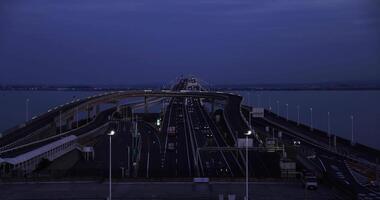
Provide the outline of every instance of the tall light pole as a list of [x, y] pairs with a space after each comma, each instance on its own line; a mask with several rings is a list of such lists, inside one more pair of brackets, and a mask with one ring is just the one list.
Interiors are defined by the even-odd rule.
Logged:
[[26, 112], [26, 123], [29, 119], [29, 101], [30, 101], [28, 97], [25, 102]]
[[60, 134], [62, 134], [62, 118], [61, 114], [62, 116], [62, 111], [60, 111], [59, 116], [60, 124], [59, 122], [60, 126]]
[[79, 110], [78, 112], [78, 105], [76, 108], [76, 126], [78, 129], [79, 125], [79, 112], [78, 114]]
[[271, 96], [269, 96], [269, 110], [271, 111], [272, 110], [271, 101]]
[[329, 145], [329, 149], [331, 149], [331, 137], [330, 122], [330, 112], [327, 112], [327, 121], [328, 119], [327, 124], [328, 128], [327, 126], [328, 139]]
[[251, 97], [250, 93], [252, 92], [248, 91], [248, 105], [251, 105]]
[[248, 184], [249, 179], [248, 170], [248, 146], [249, 144], [248, 139], [249, 135], [253, 134], [252, 133], [252, 130], [249, 130], [245, 133], [246, 137], [246, 193], [245, 200], [248, 200], [249, 196], [248, 191], [249, 193]]
[[351, 144], [354, 145], [354, 116], [352, 113], [350, 117], [351, 119]]
[[111, 140], [112, 136], [116, 133], [114, 132], [116, 131], [112, 130], [107, 133], [107, 134], [109, 137], [109, 199], [107, 200], [112, 200], [112, 138]]
[[276, 101], [277, 105], [277, 116], [279, 116], [280, 115], [279, 110], [279, 100]]
[[253, 109], [252, 107], [249, 111], [249, 126], [251, 130], [252, 124], [252, 117]]
[[261, 95], [259, 94], [257, 94], [258, 107], [262, 106], [260, 105], [261, 103]]
[[288, 114], [288, 108], [289, 104], [286, 104], [286, 118], [287, 122], [288, 120], [289, 115], [288, 117], [289, 112]]
[[310, 130], [313, 131], [313, 109], [311, 106], [310, 111], [310, 115], [311, 113], [310, 118]]
[[300, 123], [300, 107], [301, 106], [297, 105], [297, 123], [298, 127]]

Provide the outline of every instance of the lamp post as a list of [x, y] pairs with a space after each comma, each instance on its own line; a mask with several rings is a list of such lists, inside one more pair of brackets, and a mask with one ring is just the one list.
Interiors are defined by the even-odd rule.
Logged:
[[310, 130], [313, 131], [313, 109], [311, 106], [310, 111], [310, 115], [311, 113], [310, 118]]
[[269, 96], [269, 110], [272, 111], [271, 100], [271, 96]]
[[248, 200], [249, 195], [248, 194], [248, 183], [249, 179], [248, 172], [248, 136], [252, 134], [252, 130], [249, 130], [245, 133], [246, 137], [246, 146], [245, 144], [246, 148], [246, 193], [245, 200]]
[[60, 128], [60, 134], [62, 134], [62, 111], [61, 110], [59, 114], [59, 118], [60, 124], [59, 122]]
[[329, 142], [328, 140], [329, 144], [329, 149], [331, 149], [331, 139], [330, 124], [330, 112], [327, 112], [327, 121], [328, 119], [327, 124], [328, 127], [327, 128], [328, 138]]
[[251, 105], [251, 94], [250, 93], [252, 92], [248, 91], [248, 105]]
[[29, 119], [29, 101], [30, 101], [28, 97], [25, 102], [26, 110], [26, 123]]
[[354, 145], [354, 116], [352, 113], [350, 117], [351, 119], [351, 144]]
[[112, 136], [116, 133], [114, 132], [116, 131], [112, 130], [107, 133], [107, 134], [109, 137], [109, 199], [107, 200], [112, 200], [112, 138], [111, 140]]
[[300, 123], [300, 107], [301, 106], [297, 105], [297, 123], [298, 127]]
[[76, 126], [78, 129], [79, 125], [79, 114], [78, 105], [76, 108]]
[[258, 107], [262, 106], [261, 105], [261, 95], [259, 94], [257, 94]]
[[279, 110], [279, 100], [276, 101], [277, 105], [277, 116], [279, 116], [280, 115]]
[[288, 108], [289, 104], [286, 104], [286, 118], [287, 122], [288, 120], [289, 115], [288, 117], [289, 112], [288, 114]]

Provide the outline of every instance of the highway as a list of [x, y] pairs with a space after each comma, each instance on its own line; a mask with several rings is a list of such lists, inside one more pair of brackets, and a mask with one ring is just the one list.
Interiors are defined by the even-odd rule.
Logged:
[[[346, 193], [347, 197], [354, 195], [359, 199], [373, 199], [380, 198], [380, 193], [370, 188], [359, 183], [348, 168], [346, 163], [351, 160], [350, 157], [335, 152], [334, 148], [328, 148], [328, 139], [324, 138], [320, 133], [318, 135], [318, 130], [311, 131], [310, 128], [298, 127], [294, 122], [290, 122], [285, 119], [270, 113], [266, 113], [264, 118], [254, 118], [252, 122], [256, 129], [260, 130], [264, 133], [265, 127], [271, 127], [276, 129], [275, 134], [276, 136], [278, 131], [283, 131], [283, 136], [282, 140], [287, 144], [292, 144], [294, 140], [301, 140], [301, 145], [297, 148], [307, 156], [315, 156], [308, 159], [316, 166], [320, 169], [323, 174], [333, 185]], [[353, 149], [340, 143], [339, 148], [352, 150]], [[372, 154], [368, 154], [365, 158], [367, 158]], [[269, 132], [270, 136], [273, 133]], [[302, 156], [302, 153], [298, 154]], [[364, 158], [359, 160], [365, 160]], [[366, 164], [369, 161], [365, 161]], [[357, 156], [361, 154], [356, 154]]]
[[[12, 132], [0, 139], [1, 170], [8, 176], [19, 169], [19, 165], [9, 162], [9, 158], [24, 154], [70, 135], [76, 138], [74, 151], [71, 149], [57, 159], [51, 161], [47, 168], [27, 171], [32, 175], [39, 176], [40, 172], [48, 173], [55, 170], [53, 166], [69, 166], [64, 163], [72, 163], [71, 167], [64, 169], [61, 177], [107, 178], [109, 138], [105, 133], [105, 129], [98, 131], [100, 127], [115, 130], [116, 134], [112, 138], [112, 176], [118, 180], [170, 180], [181, 181], [192, 180], [196, 177], [205, 177], [213, 180], [241, 180], [245, 175], [245, 149], [236, 143], [246, 138], [245, 133], [251, 128], [244, 116], [247, 106], [241, 105], [242, 97], [231, 93], [205, 91], [192, 80], [182, 79], [169, 90], [116, 91], [78, 100], [57, 107], [29, 122], [24, 126]], [[316, 130], [310, 131], [309, 127], [290, 121], [266, 111], [263, 118], [253, 118], [251, 125], [255, 133], [253, 147], [249, 147], [248, 175], [251, 180], [266, 178], [281, 178], [279, 160], [286, 152], [269, 152], [259, 138], [277, 137], [278, 131], [282, 131], [283, 135], [280, 141], [291, 155], [292, 150], [296, 150], [295, 159], [301, 157], [318, 169], [327, 181], [344, 192], [349, 197], [355, 196], [362, 199], [379, 197], [379, 193], [363, 183], [358, 182], [357, 177], [349, 167], [354, 162], [360, 162], [364, 166], [372, 164], [380, 152], [358, 144], [352, 147], [342, 138], [338, 139], [337, 150], [331, 148], [331, 143], [323, 132]], [[62, 113], [66, 120], [72, 120], [75, 111], [86, 112], [86, 108], [91, 107], [92, 111], [105, 103], [111, 108], [97, 111], [95, 116], [78, 120], [78, 126], [59, 134], [61, 129], [57, 125], [57, 119]], [[163, 104], [161, 112], [148, 114], [147, 106], [164, 100], [168, 102]], [[84, 159], [84, 147], [93, 147], [94, 159]], [[22, 160], [22, 167], [33, 159], [34, 163], [40, 162], [41, 154]], [[120, 104], [125, 100], [132, 97], [141, 97], [141, 102], [130, 104]], [[217, 101], [218, 105], [218, 112], [210, 112], [209, 108]], [[130, 117], [130, 108], [145, 108], [142, 112], [137, 111]], [[293, 141], [301, 141], [300, 145], [293, 145]], [[275, 132], [267, 131], [265, 127], [269, 127]], [[221, 120], [215, 120], [215, 115], [219, 116]]]

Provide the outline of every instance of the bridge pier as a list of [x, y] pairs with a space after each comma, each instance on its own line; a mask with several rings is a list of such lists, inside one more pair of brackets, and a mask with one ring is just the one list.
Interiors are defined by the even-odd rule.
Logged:
[[98, 103], [95, 107], [95, 116], [97, 116], [99, 114], [100, 110], [100, 106]]
[[87, 106], [87, 122], [89, 122], [89, 120], [93, 117], [91, 115], [93, 108], [92, 106], [90, 107]]
[[66, 121], [67, 130], [68, 128], [70, 130], [72, 128], [73, 116], [69, 116], [71, 117], [66, 118], [65, 122]]

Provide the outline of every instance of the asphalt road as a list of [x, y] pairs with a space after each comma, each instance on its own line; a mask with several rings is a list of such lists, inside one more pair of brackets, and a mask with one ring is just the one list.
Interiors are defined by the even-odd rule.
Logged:
[[[112, 197], [116, 200], [146, 200], [150, 199], [155, 200], [175, 200], [179, 199], [190, 200], [195, 200], [218, 199], [219, 194], [223, 194], [225, 199], [228, 194], [232, 194], [236, 195], [236, 199], [241, 199], [245, 193], [245, 188], [243, 183], [212, 183], [209, 185], [195, 185], [191, 183], [166, 183], [168, 182], [152, 183], [142, 182], [140, 183], [114, 183], [112, 189]], [[26, 184], [22, 183], [18, 184], [0, 184], [0, 199], [5, 200], [98, 200], [105, 199], [108, 195], [108, 188], [107, 181], [103, 183], [38, 183]], [[289, 199], [296, 200], [305, 200], [336, 199], [337, 194], [327, 187], [321, 186], [318, 190], [312, 191], [304, 190], [300, 182], [255, 182], [250, 184], [249, 194], [252, 199], [263, 200]]]

